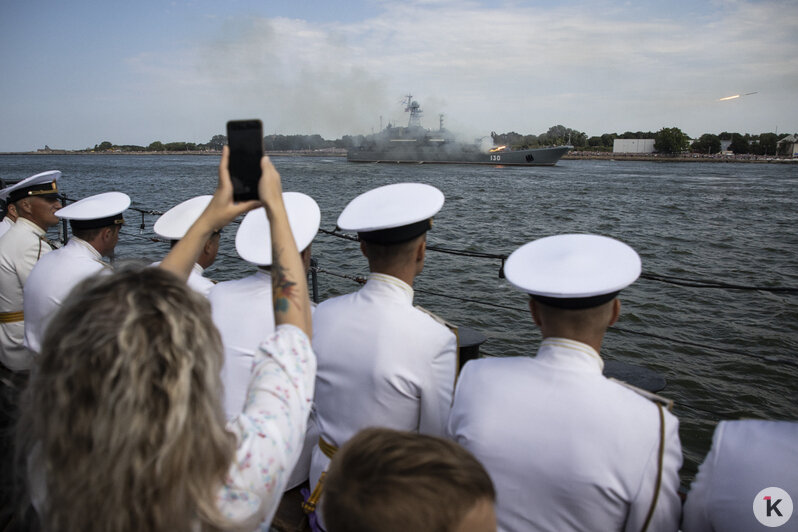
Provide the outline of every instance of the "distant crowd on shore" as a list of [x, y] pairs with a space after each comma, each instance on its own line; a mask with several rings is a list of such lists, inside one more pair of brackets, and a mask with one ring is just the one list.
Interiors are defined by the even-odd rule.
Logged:
[[682, 161], [686, 162], [695, 161], [722, 162], [782, 162], [789, 163], [798, 161], [798, 158], [783, 156], [725, 153], [708, 154], [696, 153], [666, 154], [656, 153], [629, 153], [574, 150], [567, 154], [562, 158], [575, 160], [584, 159], [622, 160], [659, 161]]

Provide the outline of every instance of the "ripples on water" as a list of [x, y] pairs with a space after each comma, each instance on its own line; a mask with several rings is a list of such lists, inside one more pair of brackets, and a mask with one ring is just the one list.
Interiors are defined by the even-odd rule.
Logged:
[[[743, 285], [798, 287], [796, 208], [798, 204], [798, 165], [562, 161], [553, 168], [503, 168], [472, 166], [348, 164], [343, 158], [274, 158], [283, 178], [284, 190], [305, 192], [315, 198], [322, 210], [322, 227], [331, 230], [343, 206], [357, 194], [379, 185], [404, 181], [430, 183], [445, 192], [446, 203], [429, 235], [429, 244], [506, 255], [527, 241], [547, 235], [572, 232], [593, 232], [615, 237], [632, 245], [642, 256], [644, 273], [685, 277]], [[798, 419], [798, 367], [777, 360], [798, 361], [798, 295], [680, 287], [642, 279], [622, 293], [622, 315], [617, 327], [708, 346], [694, 347], [640, 335], [610, 331], [601, 352], [605, 358], [645, 366], [663, 374], [669, 383], [663, 394], [675, 400], [685, 458], [682, 479], [688, 483], [709, 447], [717, 420], [743, 418]], [[186, 198], [214, 191], [217, 156], [1, 156], [0, 178], [21, 178], [50, 168], [64, 171], [61, 188], [72, 198], [112, 190], [129, 193], [135, 207], [163, 211]], [[457, 324], [478, 329], [489, 337], [482, 351], [498, 355], [533, 354], [540, 339], [527, 310], [527, 299], [498, 277], [500, 261], [428, 253], [425, 271], [417, 281], [417, 302]], [[367, 265], [356, 244], [321, 234], [314, 241], [313, 252], [322, 268], [348, 274], [367, 275]], [[126, 233], [117, 249], [118, 256], [160, 259], [168, 247], [138, 238], [141, 215], [128, 210]], [[240, 277], [254, 269], [236, 258], [233, 227], [223, 234], [221, 255], [208, 274], [218, 280]], [[353, 281], [319, 274], [321, 299], [357, 289]], [[518, 310], [499, 309], [422, 293], [425, 289], [510, 306]], [[155, 216], [145, 216], [144, 237], [151, 237]]]

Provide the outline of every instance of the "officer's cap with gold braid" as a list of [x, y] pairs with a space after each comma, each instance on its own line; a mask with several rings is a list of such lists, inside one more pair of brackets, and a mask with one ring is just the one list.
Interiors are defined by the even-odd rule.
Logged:
[[373, 189], [358, 196], [349, 203], [338, 218], [337, 225], [341, 230], [357, 232], [361, 240], [386, 245], [402, 243], [419, 236], [431, 228], [433, 216], [443, 207], [445, 197], [440, 190], [430, 185], [417, 183], [399, 183], [384, 186]]
[[56, 211], [55, 215], [60, 218], [69, 220], [73, 231], [91, 229], [124, 224], [123, 212], [129, 207], [131, 201], [128, 195], [120, 192], [107, 192], [88, 197], [66, 206]]
[[55, 198], [59, 197], [59, 192], [57, 186], [57, 181], [61, 176], [61, 172], [56, 170], [50, 170], [24, 179], [15, 184], [0, 190], [0, 199], [4, 199], [10, 204], [26, 197], [36, 197]]
[[[270, 226], [264, 208], [259, 208], [247, 213], [240, 225], [236, 235], [235, 245], [238, 253], [245, 261], [262, 266], [272, 265]], [[308, 195], [297, 192], [283, 192], [283, 198], [289, 222], [298, 251], [302, 251], [311, 243], [318, 231], [320, 224], [320, 210], [316, 202]]]
[[641, 274], [641, 261], [639, 255], [630, 246], [613, 238], [590, 234], [563, 234], [539, 239], [523, 245], [510, 255], [504, 267], [505, 278], [517, 288], [532, 295], [534, 299], [551, 306], [569, 309], [591, 308], [612, 300], [620, 290], [632, 284]]

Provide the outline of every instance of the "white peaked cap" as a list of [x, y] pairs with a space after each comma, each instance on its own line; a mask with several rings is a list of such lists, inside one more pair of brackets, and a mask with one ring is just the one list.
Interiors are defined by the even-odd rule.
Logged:
[[63, 219], [74, 220], [98, 220], [106, 218], [113, 217], [122, 213], [129, 207], [131, 200], [127, 194], [120, 192], [107, 192], [87, 197], [75, 202], [64, 207], [55, 212], [56, 216]]
[[212, 195], [202, 195], [187, 200], [180, 203], [171, 208], [157, 219], [153, 227], [154, 232], [163, 238], [171, 240], [179, 240], [183, 238], [188, 230], [199, 217], [205, 209], [212, 199]]
[[[264, 207], [248, 212], [243, 220], [237, 232], [235, 241], [238, 254], [246, 261], [262, 266], [272, 265], [272, 256], [270, 226]], [[293, 234], [298, 251], [304, 250], [312, 241], [317, 233], [320, 226], [320, 209], [316, 202], [308, 195], [297, 192], [283, 192], [283, 199], [286, 209], [290, 227]]]
[[[50, 170], [31, 176], [0, 190], [0, 199], [12, 202], [26, 196], [47, 195], [54, 195], [58, 193], [56, 182], [59, 180], [62, 174], [59, 170]], [[44, 185], [52, 185], [47, 187]]]
[[361, 194], [349, 202], [338, 218], [337, 224], [342, 230], [360, 232], [394, 228], [412, 224], [432, 217], [442, 208], [445, 199], [443, 193], [434, 186], [417, 183], [397, 183], [376, 188]]
[[[418, 183], [399, 183], [379, 187], [368, 191], [354, 198], [343, 210], [337, 221], [338, 227], [345, 231], [355, 231], [361, 234], [361, 238], [368, 240], [362, 233], [368, 233], [399, 228], [427, 221], [440, 211], [445, 201], [444, 194], [434, 186]], [[430, 227], [426, 226], [405, 235], [392, 236], [388, 233], [388, 243], [399, 242], [403, 238], [407, 240], [421, 234]], [[378, 237], [375, 241], [382, 240]]]
[[633, 283], [641, 274], [641, 261], [639, 255], [629, 245], [609, 237], [589, 234], [563, 234], [539, 239], [525, 244], [512, 253], [506, 262], [504, 269], [506, 279], [517, 288], [532, 295], [554, 300], [574, 300], [575, 304], [563, 304], [569, 308], [585, 308], [602, 303], [600, 296], [614, 296], [617, 292]]

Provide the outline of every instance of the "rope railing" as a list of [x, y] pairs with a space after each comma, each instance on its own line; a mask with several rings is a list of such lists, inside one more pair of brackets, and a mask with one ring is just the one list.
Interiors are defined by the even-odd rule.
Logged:
[[[709, 281], [662, 275], [650, 273], [642, 273], [640, 277], [644, 279], [678, 286], [702, 288], [772, 292], [770, 293], [798, 294], [798, 288], [790, 287], [756, 286], [734, 284], [715, 281]], [[440, 246], [428, 245], [426, 249], [446, 254], [476, 258], [483, 258], [501, 260], [499, 277], [504, 278], [503, 271], [504, 263], [509, 255], [461, 250]], [[358, 237], [334, 231], [319, 229], [320, 233], [346, 240], [357, 242]]]
[[[611, 326], [608, 331], [662, 340], [672, 343], [704, 350], [708, 350], [747, 357], [753, 357], [771, 363], [783, 364], [798, 367], [798, 361], [767, 355], [760, 355], [746, 351], [715, 346], [646, 332]], [[469, 302], [488, 307], [526, 313], [530, 312], [527, 307], [516, 307], [488, 302], [483, 300], [463, 297], [425, 289], [414, 287], [415, 292], [461, 301]], [[316, 272], [354, 281], [361, 285], [368, 281], [365, 277], [336, 272], [317, 266], [312, 268]]]
[[[745, 285], [722, 282], [714, 280], [709, 281], [705, 280], [663, 275], [643, 272], [639, 278], [683, 287], [748, 291], [759, 291], [782, 294], [798, 294], [798, 287], [760, 286]], [[501, 261], [498, 274], [498, 278], [504, 278], [504, 263], [509, 255], [456, 249], [443, 246], [428, 245], [427, 249], [433, 251], [450, 255], [497, 260]], [[159, 216], [165, 213], [161, 211], [130, 206], [129, 209], [141, 214], [141, 222], [139, 228], [142, 232], [146, 227], [144, 215]], [[348, 235], [337, 230], [328, 230], [320, 227], [319, 233], [337, 238], [354, 242], [359, 242], [358, 236]], [[73, 202], [78, 200], [63, 196], [64, 201]], [[162, 241], [164, 240], [153, 238], [153, 241]]]
[[[608, 330], [613, 332], [651, 338], [685, 346], [706, 350], [716, 351], [741, 356], [752, 356], [767, 362], [782, 364], [798, 367], [798, 361], [767, 355], [759, 355], [746, 351], [715, 346], [646, 332], [611, 326]], [[414, 292], [465, 302], [472, 303], [487, 307], [525, 313], [529, 311], [526, 307], [517, 307], [489, 302], [479, 299], [464, 297], [418, 287], [414, 287]], [[315, 265], [311, 267], [311, 272], [324, 274], [343, 279], [347, 279], [362, 285], [366, 283], [367, 277], [338, 272]], [[157, 237], [148, 237], [128, 232], [123, 232], [127, 236], [154, 242], [169, 242]], [[219, 255], [230, 259], [237, 260], [237, 256], [220, 252]]]

